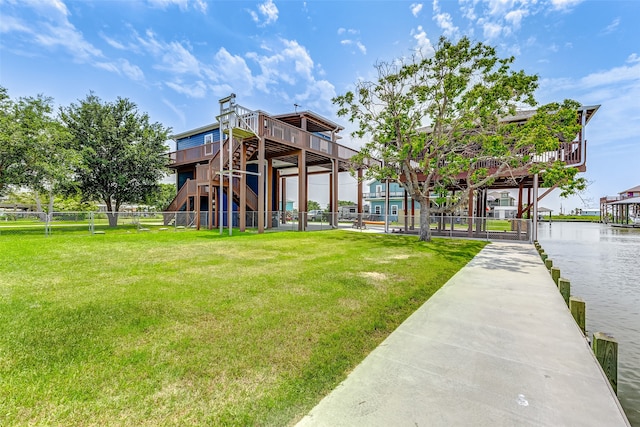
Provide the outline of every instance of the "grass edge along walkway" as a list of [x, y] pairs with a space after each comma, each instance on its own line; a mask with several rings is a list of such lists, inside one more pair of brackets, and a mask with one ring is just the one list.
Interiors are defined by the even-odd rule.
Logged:
[[87, 425], [146, 425], [285, 425], [301, 418], [391, 332], [482, 248], [485, 243], [436, 239], [430, 243], [418, 242], [415, 237], [333, 231], [310, 233], [241, 234], [230, 237], [207, 231], [186, 233], [143, 233], [98, 235], [4, 236], [0, 239], [0, 413], [6, 425]]

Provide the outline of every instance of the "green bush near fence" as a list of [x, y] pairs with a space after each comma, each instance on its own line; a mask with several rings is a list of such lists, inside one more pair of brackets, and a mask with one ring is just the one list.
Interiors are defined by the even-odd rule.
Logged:
[[358, 364], [379, 343], [481, 249], [484, 242], [435, 239], [429, 244], [412, 237], [336, 231], [327, 232], [218, 235], [208, 231], [150, 233], [62, 234], [53, 238], [25, 234], [0, 237], [0, 415], [3, 425], [286, 425], [302, 417]]

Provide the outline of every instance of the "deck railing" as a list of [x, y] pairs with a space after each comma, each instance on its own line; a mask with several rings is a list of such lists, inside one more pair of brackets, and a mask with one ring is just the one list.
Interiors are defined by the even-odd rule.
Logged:
[[313, 151], [335, 157], [341, 160], [349, 160], [358, 153], [358, 151], [329, 140], [278, 120], [265, 116], [264, 120], [265, 132], [265, 136], [272, 140], [290, 145], [294, 145], [300, 148]]
[[219, 150], [220, 145], [219, 141], [214, 141], [216, 142], [201, 145], [176, 151], [169, 153], [169, 163], [172, 165], [190, 163], [196, 162], [214, 156]]

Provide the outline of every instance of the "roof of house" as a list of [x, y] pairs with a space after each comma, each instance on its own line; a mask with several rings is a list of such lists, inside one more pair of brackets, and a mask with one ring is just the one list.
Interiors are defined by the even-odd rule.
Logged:
[[205, 132], [214, 130], [219, 128], [219, 124], [220, 123], [216, 122], [193, 129], [180, 133], [172, 135], [168, 138], [175, 140], [186, 138], [195, 135]]
[[[345, 128], [322, 116], [311, 111], [306, 111], [291, 113], [276, 115], [270, 115], [260, 110], [259, 111], [266, 115], [301, 129], [302, 119], [305, 118], [308, 132], [328, 132], [332, 131], [339, 132]], [[175, 140], [184, 138], [219, 128], [219, 123], [215, 122], [203, 126], [170, 136], [170, 138]], [[335, 137], [340, 139], [340, 136]]]
[[640, 196], [636, 197], [633, 197], [625, 199], [610, 203], [612, 205], [625, 205], [636, 204], [640, 204]]
[[[518, 110], [514, 115], [510, 116], [506, 116], [499, 119], [500, 122], [505, 123], [511, 123], [524, 122], [528, 120], [536, 114], [537, 109], [530, 109], [528, 110]], [[595, 105], [587, 106], [583, 105], [583, 106], [578, 107], [577, 111], [586, 111], [585, 124], [588, 124], [592, 117], [597, 111], [600, 107], [600, 105]], [[433, 127], [429, 126], [417, 129], [419, 131], [429, 133], [433, 131]]]
[[624, 191], [619, 194], [626, 193], [640, 192], [640, 185], [634, 187]]
[[270, 116], [279, 120], [299, 128], [302, 128], [301, 124], [304, 117], [306, 119], [307, 131], [312, 132], [324, 132], [333, 131], [338, 132], [345, 129], [344, 127], [335, 123], [330, 120], [311, 111], [305, 111], [283, 114]]

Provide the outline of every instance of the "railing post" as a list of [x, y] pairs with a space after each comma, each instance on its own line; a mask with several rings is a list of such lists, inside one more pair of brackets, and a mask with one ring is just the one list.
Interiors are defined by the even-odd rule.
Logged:
[[613, 389], [617, 395], [617, 376], [618, 354], [618, 344], [614, 337], [605, 333], [599, 332], [593, 333], [592, 348], [594, 353]]
[[556, 267], [552, 267], [550, 270], [552, 278], [557, 287], [558, 286], [559, 286], [560, 270], [560, 269]]
[[569, 297], [569, 307], [572, 315], [584, 335], [586, 332], [586, 308], [585, 301], [579, 298], [575, 297]]
[[565, 302], [568, 308], [570, 304], [570, 281], [566, 279], [562, 278], [558, 278], [558, 286], [560, 293], [565, 301]]

